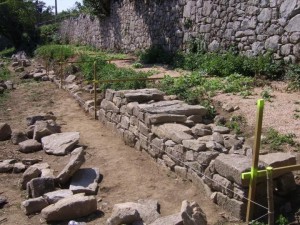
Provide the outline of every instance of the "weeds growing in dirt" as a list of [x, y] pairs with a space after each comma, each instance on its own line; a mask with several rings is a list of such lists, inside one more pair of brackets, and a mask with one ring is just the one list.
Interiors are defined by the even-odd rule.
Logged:
[[241, 134], [242, 132], [242, 127], [246, 126], [247, 123], [246, 118], [241, 115], [236, 115], [238, 116], [232, 116], [229, 121], [225, 124], [229, 129], [234, 130], [232, 131], [236, 134]]
[[273, 128], [269, 128], [266, 134], [266, 136], [262, 141], [263, 144], [269, 144], [272, 150], [282, 150], [282, 145], [287, 144], [291, 146], [295, 146], [299, 144], [294, 141], [295, 136], [296, 135], [292, 133], [286, 134], [281, 134], [276, 130]]
[[7, 68], [3, 67], [5, 68], [0, 68], [0, 80], [8, 80], [10, 76], [10, 72]]

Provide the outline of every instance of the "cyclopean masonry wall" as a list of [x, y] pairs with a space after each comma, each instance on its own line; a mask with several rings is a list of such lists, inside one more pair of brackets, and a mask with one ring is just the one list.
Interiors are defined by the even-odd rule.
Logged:
[[135, 0], [111, 0], [111, 15], [99, 21], [96, 17], [84, 15], [66, 20], [61, 24], [60, 34], [63, 40], [71, 43], [88, 44], [103, 49], [122, 50], [126, 52], [131, 52], [140, 49], [144, 49], [157, 44], [164, 46], [167, 50], [174, 51], [186, 48], [188, 41], [198, 37], [206, 42], [210, 51], [215, 51], [233, 46], [237, 46], [240, 51], [248, 55], [256, 55], [270, 50], [275, 52], [275, 58], [296, 61], [300, 61], [300, 0], [216, 0], [212, 1], [206, 0], [145, 0], [141, 1]]
[[[219, 126], [203, 118], [208, 111], [202, 106], [189, 105], [179, 100], [175, 100], [156, 89], [142, 89], [140, 90], [129, 90], [119, 91], [107, 90], [105, 96], [97, 104], [99, 108], [97, 113], [100, 121], [107, 127], [115, 131], [124, 141], [128, 145], [148, 154], [165, 169], [173, 171], [178, 175], [193, 182], [208, 196], [217, 204], [221, 206], [235, 217], [241, 219], [245, 219], [247, 193], [248, 193], [247, 183], [241, 181], [241, 172], [250, 171], [252, 149], [246, 145], [244, 138], [231, 134], [229, 129], [223, 126]], [[276, 189], [275, 202], [278, 207], [292, 204], [285, 197], [297, 188], [292, 172], [274, 178]], [[274, 153], [260, 156], [260, 169], [267, 165], [278, 167], [296, 164], [295, 156], [287, 153]], [[93, 100], [88, 100], [83, 95], [84, 88], [74, 83], [68, 83], [65, 87], [73, 96], [86, 112], [94, 115]], [[266, 207], [267, 203], [265, 179], [258, 182], [257, 202]], [[257, 216], [267, 213], [266, 209], [256, 206]], [[52, 78], [59, 85], [60, 81]]]

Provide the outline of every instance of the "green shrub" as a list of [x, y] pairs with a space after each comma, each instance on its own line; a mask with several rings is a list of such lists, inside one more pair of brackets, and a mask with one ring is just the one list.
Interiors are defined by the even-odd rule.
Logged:
[[[116, 65], [108, 63], [104, 60], [102, 58], [89, 56], [85, 55], [82, 55], [79, 60], [84, 62], [79, 65], [80, 69], [84, 76], [85, 80], [90, 81], [94, 80], [94, 61], [96, 61], [96, 76], [97, 80], [104, 80], [121, 79], [134, 78], [132, 79], [139, 78], [145, 78], [150, 74], [142, 72], [137, 72], [131, 69], [118, 68]], [[146, 87], [146, 81], [140, 81], [126, 81], [110, 83], [105, 83], [99, 84], [101, 89], [105, 89], [110, 88], [117, 90], [126, 89], [137, 89]]]
[[10, 73], [8, 69], [6, 68], [0, 68], [0, 80], [8, 80], [10, 76]]
[[299, 91], [300, 89], [300, 65], [298, 64], [292, 64], [288, 66], [285, 79], [289, 82], [288, 89], [296, 91]]
[[10, 48], [8, 48], [1, 51], [0, 52], [0, 59], [2, 57], [6, 57], [10, 58], [16, 51], [14, 47]]
[[72, 47], [67, 45], [43, 45], [45, 46], [41, 46], [36, 49], [35, 54], [36, 56], [45, 60], [56, 61], [63, 61], [73, 56], [75, 53]]
[[58, 37], [57, 32], [59, 27], [58, 24], [50, 24], [48, 25], [44, 25], [40, 27], [40, 42], [43, 44], [58, 43]]
[[284, 144], [288, 144], [292, 146], [296, 145], [297, 144], [294, 140], [295, 136], [296, 135], [292, 133], [286, 134], [281, 134], [276, 130], [273, 128], [269, 128], [271, 129], [268, 129], [266, 136], [262, 141], [263, 144], [270, 144], [271, 149], [276, 150], [281, 150], [281, 146]]

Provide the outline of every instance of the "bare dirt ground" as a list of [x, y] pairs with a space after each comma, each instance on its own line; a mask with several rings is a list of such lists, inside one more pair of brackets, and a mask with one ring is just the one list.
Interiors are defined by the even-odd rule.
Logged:
[[[103, 178], [97, 195], [99, 212], [81, 220], [91, 224], [104, 224], [110, 214], [114, 204], [146, 198], [157, 199], [161, 206], [161, 215], [167, 215], [179, 212], [182, 200], [186, 199], [198, 202], [207, 215], [209, 224], [215, 224], [219, 221], [223, 220], [221, 215], [223, 211], [209, 200], [204, 193], [192, 184], [177, 177], [172, 173], [165, 171], [160, 167], [147, 155], [125, 145], [117, 135], [86, 115], [69, 95], [64, 91], [59, 89], [53, 84], [49, 82], [23, 82], [13, 77], [17, 85], [15, 90], [9, 93], [6, 101], [0, 106], [0, 122], [7, 122], [14, 129], [25, 130], [26, 126], [25, 117], [27, 116], [52, 111], [57, 118], [57, 123], [62, 126], [62, 131], [80, 131], [80, 144], [87, 146], [86, 162], [82, 167], [99, 167]], [[0, 224], [15, 225], [33, 225], [43, 223], [39, 214], [28, 217], [21, 211], [20, 204], [26, 197], [26, 192], [19, 189], [18, 184], [21, 174], [0, 174], [0, 194], [8, 198], [8, 202], [0, 211], [0, 219], [5, 219]], [[69, 156], [60, 157], [48, 155], [41, 151], [36, 153], [24, 154], [17, 151], [18, 147], [7, 141], [0, 143], [0, 160], [11, 158], [19, 159], [30, 158], [41, 158], [44, 162], [48, 162], [57, 175], [69, 160]]]

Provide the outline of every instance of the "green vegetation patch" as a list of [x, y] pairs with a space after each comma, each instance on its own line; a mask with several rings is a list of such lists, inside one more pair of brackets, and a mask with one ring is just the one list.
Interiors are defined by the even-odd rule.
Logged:
[[38, 57], [44, 59], [42, 60], [55, 61], [63, 61], [73, 56], [74, 56], [75, 53], [72, 47], [68, 45], [43, 45], [45, 46], [41, 46], [36, 49], [35, 54]]
[[0, 80], [8, 80], [10, 77], [10, 71], [8, 69], [4, 67], [5, 68], [0, 68]]
[[269, 128], [266, 134], [266, 136], [262, 141], [263, 144], [269, 144], [272, 150], [282, 150], [282, 145], [287, 144], [291, 146], [295, 146], [298, 145], [294, 140], [295, 136], [296, 135], [292, 133], [286, 134], [281, 134], [276, 130], [273, 128]]

